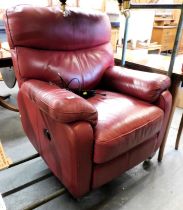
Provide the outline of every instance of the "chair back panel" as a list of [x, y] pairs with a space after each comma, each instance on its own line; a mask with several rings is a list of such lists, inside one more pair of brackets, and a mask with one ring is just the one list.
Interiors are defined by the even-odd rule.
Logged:
[[107, 16], [100, 12], [94, 11], [93, 10], [84, 12], [79, 9], [73, 9], [67, 11], [66, 15], [64, 15], [60, 8], [39, 7], [25, 6], [21, 5], [14, 7], [7, 10], [5, 20], [8, 27], [9, 37], [11, 48], [18, 46], [33, 48], [43, 49], [48, 50], [75, 50], [93, 47], [110, 41], [110, 33], [111, 29], [109, 20]]
[[21, 87], [22, 82], [29, 79], [37, 79], [47, 81], [55, 82], [63, 85], [58, 75], [58, 72], [67, 85], [69, 81], [73, 80], [69, 87], [74, 88], [90, 89], [95, 87], [99, 82], [105, 70], [113, 65], [114, 61], [112, 48], [110, 42], [111, 27], [107, 15], [96, 11], [88, 11], [84, 12], [78, 9], [67, 10], [65, 16], [59, 8], [50, 8], [23, 6], [17, 6], [7, 10], [5, 20], [9, 43], [12, 50], [12, 56], [19, 85]]
[[19, 78], [24, 79], [21, 83], [26, 80], [31, 79], [36, 79], [54, 83], [60, 86], [64, 87], [64, 83], [68, 84], [72, 80], [68, 88], [77, 89], [79, 88], [84, 89], [92, 89], [98, 84], [102, 77], [105, 70], [113, 65], [112, 49], [110, 44], [108, 43], [94, 48], [75, 51], [53, 51], [32, 49], [30, 48], [17, 47], [16, 51], [18, 55], [18, 59], [17, 60], [19, 69], [18, 74], [20, 74]]

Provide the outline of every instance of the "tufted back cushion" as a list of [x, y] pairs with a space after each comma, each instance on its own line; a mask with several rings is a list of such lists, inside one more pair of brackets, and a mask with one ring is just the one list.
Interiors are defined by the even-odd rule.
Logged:
[[30, 79], [37, 79], [59, 83], [60, 80], [58, 72], [63, 79], [67, 83], [73, 79], [71, 86], [73, 88], [77, 88], [80, 86], [84, 89], [90, 89], [95, 87], [99, 82], [105, 70], [113, 65], [113, 57], [112, 48], [110, 42], [110, 23], [108, 17], [101, 12], [91, 11], [84, 12], [78, 9], [68, 10], [65, 15], [57, 8], [50, 8], [23, 6], [17, 6], [7, 10], [5, 17], [6, 31], [8, 35], [8, 41], [10, 45], [17, 78], [20, 86], [23, 81]]

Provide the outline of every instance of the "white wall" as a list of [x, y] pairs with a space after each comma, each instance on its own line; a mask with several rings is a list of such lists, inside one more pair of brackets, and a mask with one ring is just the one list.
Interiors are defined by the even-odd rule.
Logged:
[[[154, 19], [155, 11], [153, 10], [143, 10], [137, 9], [139, 10], [130, 10], [130, 16], [128, 28], [128, 40], [133, 40], [134, 42], [138, 40], [141, 41], [150, 40], [152, 32]], [[119, 10], [117, 0], [108, 0], [106, 6], [106, 12], [109, 13], [114, 13], [119, 14]], [[117, 20], [115, 21], [120, 21], [120, 26], [119, 40], [119, 44], [121, 44], [121, 41], [124, 35], [125, 21], [124, 15], [120, 15], [120, 17], [115, 19]]]
[[20, 4], [27, 4], [32, 5], [43, 6], [47, 6], [48, 4], [48, 0], [0, 0], [0, 8], [6, 9], [6, 8]]
[[[128, 40], [132, 40], [137, 41], [137, 40], [141, 41], [150, 40], [151, 38], [151, 34], [152, 34], [155, 11], [153, 10], [131, 10], [130, 15], [128, 31]], [[120, 32], [122, 38], [124, 33], [125, 20], [124, 16], [122, 16], [121, 19], [121, 28]]]

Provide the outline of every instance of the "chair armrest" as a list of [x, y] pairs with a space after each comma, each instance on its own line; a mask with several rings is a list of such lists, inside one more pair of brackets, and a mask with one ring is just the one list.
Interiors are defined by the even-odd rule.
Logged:
[[20, 89], [21, 93], [25, 94], [32, 101], [38, 106], [38, 108], [47, 114], [52, 118], [58, 121], [63, 123], [67, 123], [79, 121], [87, 121], [91, 123], [92, 125], [96, 125], [97, 121], [97, 118], [98, 114], [96, 108], [86, 100], [83, 98], [65, 89], [62, 89], [57, 86], [53, 84], [37, 80], [30, 80], [25, 82], [24, 82]]
[[107, 70], [106, 71], [103, 77], [103, 84], [106, 87], [112, 88], [114, 90], [128, 94], [134, 96], [138, 98], [152, 103], [153, 102], [158, 98], [163, 91], [169, 88], [170, 84], [170, 79], [168, 76], [160, 74], [147, 72], [139, 71], [125, 68], [117, 66], [114, 66], [114, 67]]

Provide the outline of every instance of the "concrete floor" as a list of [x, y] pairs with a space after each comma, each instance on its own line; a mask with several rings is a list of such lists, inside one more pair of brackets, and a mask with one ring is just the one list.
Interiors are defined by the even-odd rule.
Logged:
[[[152, 165], [148, 170], [144, 170], [141, 164], [125, 173], [120, 177], [105, 185], [99, 189], [90, 193], [78, 202], [71, 197], [68, 192], [40, 206], [35, 209], [50, 210], [119, 210], [183, 210], [183, 134], [181, 139], [179, 149], [178, 151], [174, 150], [175, 141], [181, 115], [183, 110], [177, 107], [171, 126], [163, 160], [160, 164], [157, 161], [157, 154], [152, 160]], [[35, 151], [27, 139], [21, 127], [18, 113], [12, 112], [4, 109], [0, 107], [0, 138], [7, 154], [15, 161], [16, 161], [27, 155], [27, 153], [35, 153]], [[38, 189], [38, 183], [36, 183], [37, 188], [31, 188], [34, 190], [26, 192], [24, 188], [19, 194], [14, 193], [4, 198], [7, 209], [13, 210], [18, 209], [24, 209], [21, 205], [25, 200], [29, 201], [33, 197], [35, 193], [34, 189]], [[40, 195], [47, 189], [54, 185], [60, 186], [57, 180], [53, 180], [54, 176], [48, 180], [44, 181], [38, 191]], [[11, 90], [6, 87], [2, 81], [0, 83], [0, 94], [12, 93], [14, 98], [16, 97], [17, 87]], [[5, 169], [4, 171], [0, 171], [0, 178], [3, 173], [10, 169]], [[1, 177], [0, 179], [0, 186], [1, 184]]]
[[7, 40], [5, 32], [4, 27], [2, 27], [2, 23], [3, 24], [0, 20], [0, 40], [1, 42], [5, 42]]

